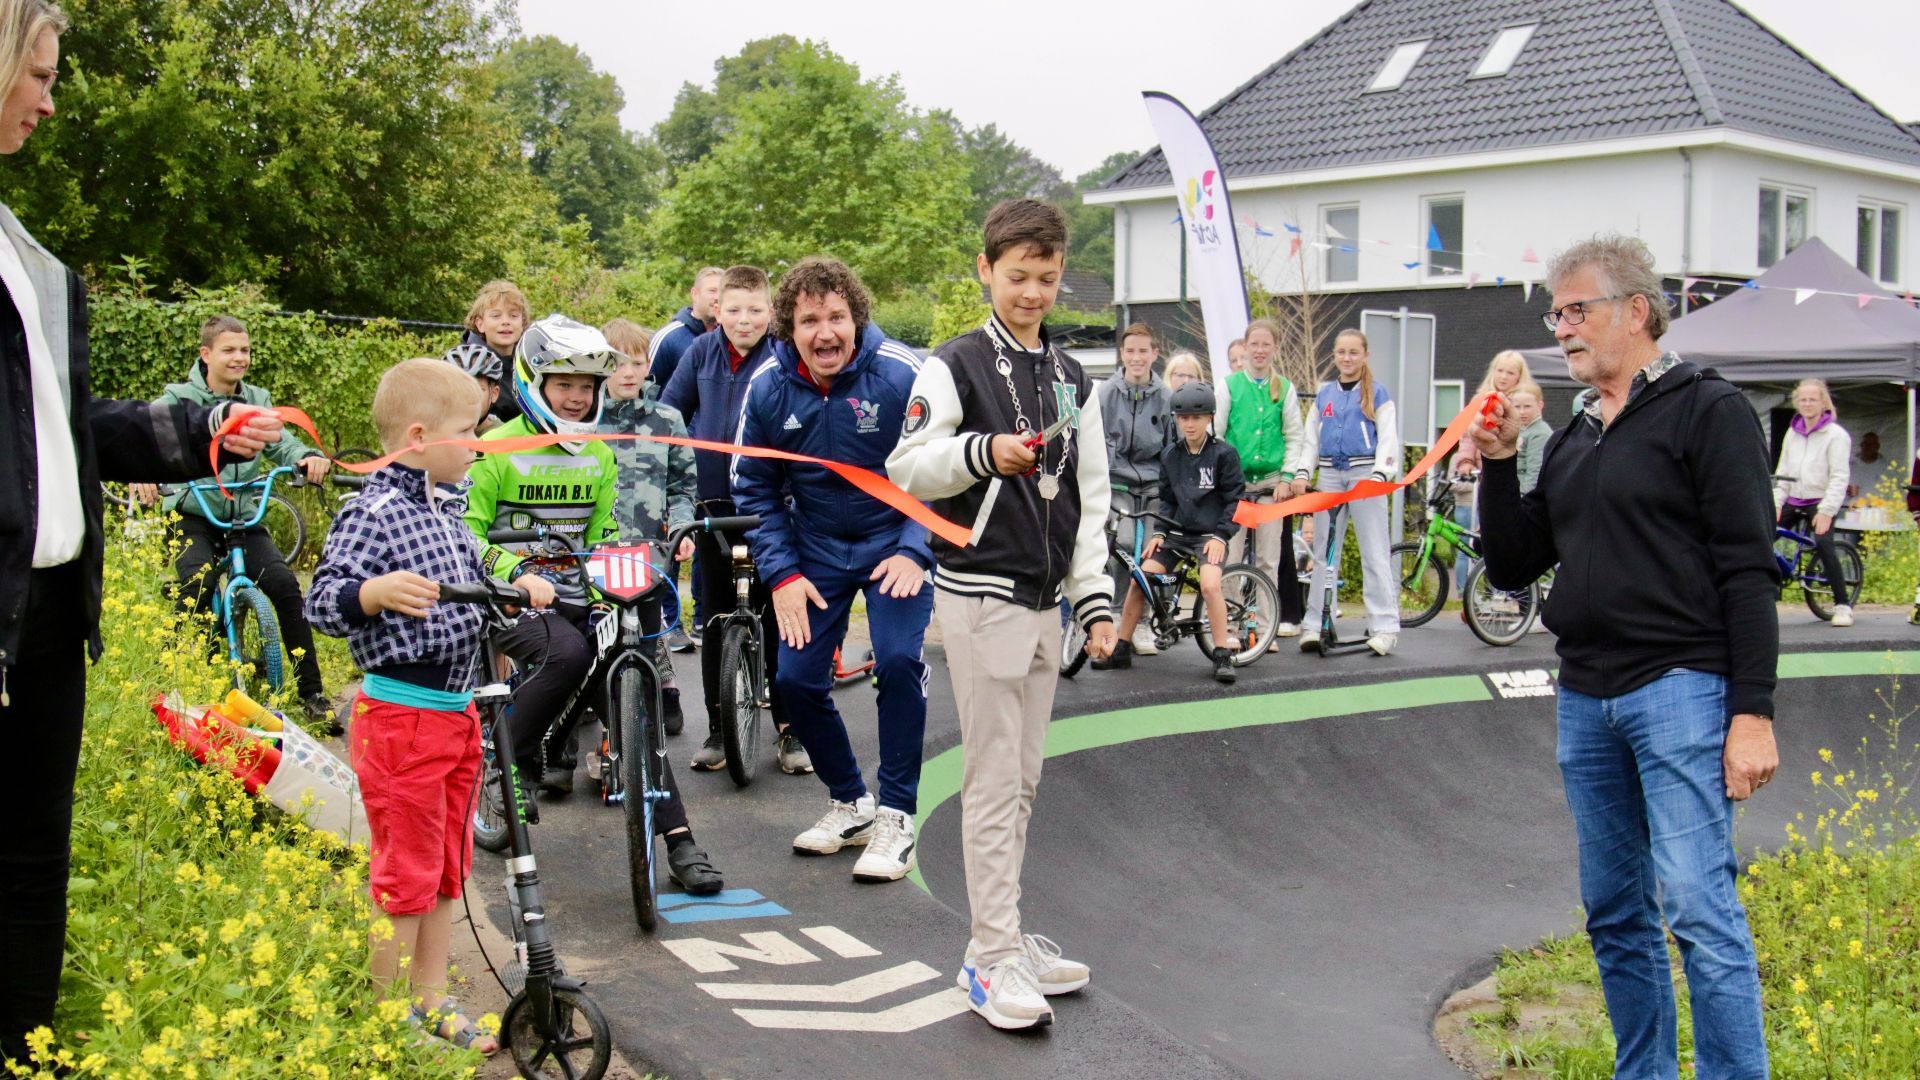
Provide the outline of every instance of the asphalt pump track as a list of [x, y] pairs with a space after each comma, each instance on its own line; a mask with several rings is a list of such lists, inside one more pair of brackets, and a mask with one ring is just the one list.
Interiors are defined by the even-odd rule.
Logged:
[[[1093, 967], [1091, 987], [1054, 1000], [1056, 1024], [1024, 1034], [999, 1033], [969, 1012], [954, 979], [968, 935], [959, 835], [960, 747], [943, 655], [931, 646], [930, 712], [920, 802], [920, 874], [911, 882], [864, 886], [850, 879], [857, 848], [824, 859], [792, 855], [789, 840], [826, 808], [818, 778], [782, 776], [768, 758], [750, 788], [684, 767], [704, 732], [695, 655], [678, 657], [690, 723], [669, 745], [698, 837], [727, 876], [727, 891], [701, 900], [666, 894], [659, 932], [645, 937], [631, 921], [621, 814], [592, 798], [584, 772], [570, 800], [544, 803], [534, 838], [562, 959], [606, 1010], [625, 1058], [673, 1080], [700, 1078], [1125, 1077], [1460, 1078], [1429, 1034], [1434, 1011], [1450, 993], [1485, 976], [1498, 952], [1577, 928], [1574, 842], [1554, 760], [1554, 657], [1546, 634], [1495, 650], [1446, 617], [1403, 635], [1393, 657], [1268, 655], [1223, 689], [1191, 645], [1136, 662], [1132, 672], [1087, 672], [1060, 687], [1024, 870], [1023, 921]], [[1897, 678], [1920, 670], [1920, 636], [1892, 615], [1867, 615], [1849, 632], [1785, 613], [1778, 699], [1781, 778], [1740, 810], [1740, 851], [1778, 847], [1794, 814], [1816, 805], [1807, 778], [1820, 747], [1853, 748], [1899, 705]], [[860, 684], [835, 693], [869, 777], [877, 757], [872, 691]], [[506, 916], [498, 859], [478, 852], [471, 887], [498, 926]]]

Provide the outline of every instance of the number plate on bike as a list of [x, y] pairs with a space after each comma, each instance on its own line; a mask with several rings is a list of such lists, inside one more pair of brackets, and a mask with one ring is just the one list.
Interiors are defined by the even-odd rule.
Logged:
[[650, 561], [653, 551], [648, 545], [595, 548], [586, 561], [590, 577], [600, 592], [619, 601], [632, 602], [656, 588], [661, 582]]

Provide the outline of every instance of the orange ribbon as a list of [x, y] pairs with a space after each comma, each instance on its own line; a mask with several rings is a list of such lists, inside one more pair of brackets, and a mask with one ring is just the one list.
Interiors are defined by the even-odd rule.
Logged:
[[1498, 395], [1488, 392], [1473, 399], [1452, 420], [1439, 438], [1402, 481], [1361, 480], [1348, 490], [1340, 492], [1312, 492], [1271, 504], [1240, 501], [1233, 519], [1236, 524], [1252, 528], [1291, 515], [1321, 512], [1335, 506], [1363, 499], [1387, 495], [1416, 483], [1457, 445], [1477, 419], [1487, 416], [1486, 425], [1492, 430], [1498, 423], [1489, 417]]
[[[683, 437], [645, 435], [633, 433], [581, 435], [536, 435], [490, 439], [452, 439], [426, 443], [421, 446], [454, 445], [479, 453], [505, 453], [537, 449], [568, 442], [646, 441], [690, 447], [699, 450], [824, 466], [866, 494], [885, 503], [957, 547], [968, 545], [972, 531], [944, 518], [883, 476], [853, 465], [769, 448], [748, 446]], [[249, 416], [265, 411], [309, 435], [317, 447], [323, 444], [310, 417], [297, 407], [279, 406], [270, 408], [242, 407], [233, 409], [215, 436], [210, 455], [217, 479], [220, 441], [244, 426]], [[365, 463], [334, 463], [341, 469], [361, 475], [377, 472], [407, 451], [396, 451]], [[221, 484], [222, 493], [231, 496]]]

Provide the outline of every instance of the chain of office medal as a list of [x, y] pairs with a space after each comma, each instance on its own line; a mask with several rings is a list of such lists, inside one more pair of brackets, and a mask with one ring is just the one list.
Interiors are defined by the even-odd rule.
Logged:
[[[1025, 415], [1011, 374], [1012, 364], [997, 336], [991, 334], [996, 354], [996, 369], [1001, 374], [1015, 412], [1017, 431], [1023, 435], [1039, 430], [1033, 427]], [[1040, 495], [1047, 500], [1053, 499], [1060, 490], [1060, 479], [1064, 472], [1069, 458], [1070, 442], [1063, 442], [1058, 463], [1051, 475], [1043, 471], [1037, 481]], [[1064, 385], [1066, 381], [1065, 372], [1050, 345], [1047, 354], [1057, 381]], [[1047, 447], [1043, 443], [1038, 449], [1043, 463]], [[1044, 422], [1044, 395], [1041, 395], [1042, 417]]]

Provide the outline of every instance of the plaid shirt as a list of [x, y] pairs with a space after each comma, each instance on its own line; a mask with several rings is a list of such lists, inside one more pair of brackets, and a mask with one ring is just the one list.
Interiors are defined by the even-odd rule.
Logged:
[[315, 629], [331, 636], [348, 638], [354, 662], [367, 672], [395, 665], [443, 665], [452, 668], [447, 691], [460, 691], [470, 688], [473, 667], [484, 633], [484, 615], [478, 606], [440, 603], [425, 620], [384, 611], [370, 617], [359, 605], [359, 588], [368, 579], [396, 571], [410, 571], [440, 584], [482, 581], [479, 543], [461, 517], [464, 501], [441, 494], [430, 500], [425, 472], [393, 463], [371, 477], [362, 493], [343, 508], [333, 524], [305, 604], [306, 617]]

